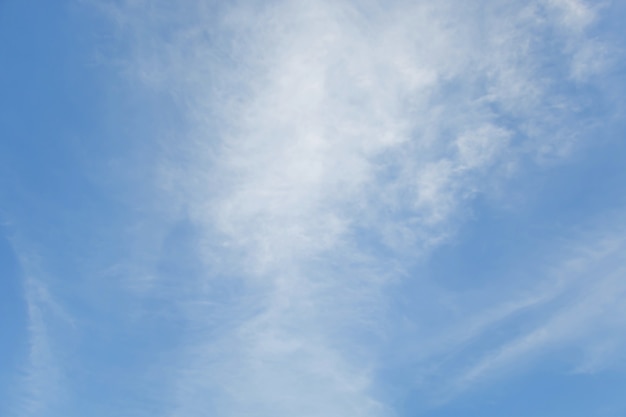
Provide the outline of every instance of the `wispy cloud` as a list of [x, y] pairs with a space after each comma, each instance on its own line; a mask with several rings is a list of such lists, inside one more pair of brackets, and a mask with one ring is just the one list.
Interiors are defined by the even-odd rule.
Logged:
[[[146, 1], [125, 2], [108, 8], [130, 48], [125, 69], [149, 88], [169, 94], [183, 112], [176, 136], [162, 140], [164, 149], [158, 184], [172, 212], [183, 209], [200, 232], [199, 257], [207, 264], [205, 276], [191, 280], [180, 276], [180, 283], [212, 303], [188, 306], [184, 310], [192, 329], [187, 349], [180, 352], [181, 371], [172, 376], [177, 391], [173, 415], [197, 415], [211, 407], [219, 415], [281, 415], [370, 416], [391, 414], [377, 395], [375, 375], [385, 326], [386, 288], [393, 281], [409, 279], [408, 267], [450, 236], [475, 195], [501, 185], [534, 163], [562, 158], [574, 149], [578, 138], [566, 126], [584, 126], [575, 96], [565, 88], [586, 79], [602, 68], [583, 66], [580, 56], [601, 53], [602, 45], [586, 41], [585, 31], [594, 21], [596, 12], [581, 1], [522, 2], [388, 2], [384, 6], [375, 2], [240, 2], [225, 7], [192, 0], [178, 6]], [[495, 354], [458, 377], [460, 386], [544, 342], [547, 329], [540, 328], [506, 344]], [[543, 294], [495, 308], [476, 321], [459, 340], [467, 339], [514, 313], [548, 301], [553, 296]], [[214, 291], [226, 280], [235, 288], [225, 301]], [[558, 315], [547, 326], [561, 326]]]
[[64, 365], [64, 359], [68, 346], [60, 347], [59, 339], [68, 335], [67, 330], [74, 327], [74, 320], [50, 292], [44, 283], [43, 276], [36, 256], [30, 251], [24, 249], [23, 245], [16, 245], [19, 249], [21, 269], [24, 275], [23, 285], [28, 317], [28, 353], [22, 375], [21, 386], [16, 390], [19, 394], [20, 399], [11, 407], [16, 409], [19, 416], [44, 416], [57, 409], [66, 400], [67, 392], [67, 383]]
[[[581, 236], [576, 241], [558, 249], [559, 255], [547, 265], [543, 265], [541, 275], [528, 281], [536, 288], [520, 292], [519, 289], [501, 293], [497, 301], [480, 307], [463, 307], [461, 316], [443, 325], [429, 343], [417, 349], [413, 356], [416, 372], [421, 372], [422, 386], [431, 392], [438, 401], [447, 401], [462, 392], [474, 389], [509, 374], [527, 371], [533, 362], [563, 349], [572, 348], [581, 353], [578, 363], [573, 359], [569, 365], [572, 372], [596, 372], [608, 366], [622, 366], [624, 358], [618, 353], [626, 341], [618, 330], [623, 327], [623, 305], [620, 301], [626, 291], [624, 261], [624, 241], [621, 226], [614, 230], [616, 224], [623, 225], [622, 217], [613, 218], [598, 231]], [[466, 355], [469, 350], [473, 355]]]

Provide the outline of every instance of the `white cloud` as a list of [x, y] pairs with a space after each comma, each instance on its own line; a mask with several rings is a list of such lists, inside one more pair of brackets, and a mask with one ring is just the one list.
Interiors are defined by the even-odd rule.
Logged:
[[[568, 62], [591, 44], [580, 42], [583, 29], [593, 21], [590, 10], [580, 1], [516, 2], [392, 2], [387, 4], [314, 1], [288, 2], [241, 2], [228, 6], [206, 6], [205, 2], [187, 1], [178, 6], [145, 1], [127, 2], [111, 11], [131, 46], [128, 70], [149, 87], [169, 93], [186, 114], [176, 143], [166, 143], [160, 183], [173, 213], [185, 206], [193, 222], [205, 231], [206, 259], [229, 258], [228, 274], [240, 283], [241, 293], [226, 310], [237, 313], [220, 332], [194, 335], [194, 348], [182, 353], [175, 415], [201, 415], [209, 404], [225, 416], [255, 412], [256, 416], [304, 414], [332, 416], [389, 414], [376, 397], [373, 375], [386, 283], [401, 278], [387, 268], [404, 255], [423, 256], [449, 235], [471, 198], [509, 175], [512, 167], [545, 156], [560, 157], [573, 139], [558, 126], [572, 120], [567, 98], [552, 87], [573, 71]], [[193, 308], [186, 320], [195, 323], [216, 322], [214, 309]], [[505, 347], [498, 356], [507, 357], [540, 339], [532, 334], [511, 347]], [[211, 298], [210, 286], [182, 280], [181, 285], [193, 286], [202, 297]], [[525, 301], [503, 309], [505, 317], [538, 301]], [[469, 371], [466, 379], [492, 366], [486, 362]], [[560, 24], [576, 30], [560, 32], [555, 40], [552, 29]], [[539, 13], [550, 5], [560, 13]], [[167, 156], [181, 152], [185, 158]]]
[[587, 3], [580, 0], [552, 0], [547, 3], [554, 8], [558, 12], [561, 23], [569, 30], [577, 31], [581, 31], [588, 27], [596, 18], [594, 10]]
[[14, 406], [23, 416], [44, 416], [56, 409], [67, 399], [67, 379], [64, 367], [64, 363], [58, 341], [69, 333], [68, 329], [74, 328], [75, 321], [55, 298], [43, 282], [39, 262], [31, 251], [24, 250], [23, 244], [12, 243], [20, 255], [20, 268], [24, 276], [23, 280], [24, 296], [26, 303], [28, 322], [28, 352], [19, 387], [19, 399]]
[[[463, 392], [473, 390], [511, 374], [527, 372], [532, 369], [530, 365], [550, 355], [567, 350], [578, 352], [578, 356], [570, 358], [568, 363], [572, 372], [598, 372], [610, 367], [623, 367], [625, 358], [620, 353], [626, 341], [623, 336], [624, 316], [623, 297], [626, 290], [623, 227], [623, 216], [613, 216], [598, 231], [579, 236], [579, 240], [558, 248], [552, 255], [553, 263], [542, 265], [540, 275], [529, 280], [528, 284], [536, 288], [529, 290], [500, 288], [495, 301], [483, 302], [480, 297], [465, 295], [468, 299], [464, 306], [459, 302], [457, 314], [441, 323], [429, 338], [428, 342], [417, 347], [411, 352], [416, 378], [437, 403], [446, 402]], [[494, 297], [493, 293], [487, 289], [486, 297]]]

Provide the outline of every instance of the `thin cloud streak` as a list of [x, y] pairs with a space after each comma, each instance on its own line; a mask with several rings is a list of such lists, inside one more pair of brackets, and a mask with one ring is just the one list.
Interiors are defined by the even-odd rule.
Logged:
[[[22, 255], [20, 261], [25, 276], [23, 284], [28, 317], [28, 343], [29, 347], [27, 361], [20, 384], [20, 399], [14, 406], [20, 416], [34, 416], [47, 415], [50, 411], [58, 408], [66, 400], [68, 384], [65, 373], [64, 364], [59, 346], [56, 342], [66, 328], [74, 328], [74, 320], [55, 299], [41, 279], [35, 276], [42, 275], [35, 259], [31, 256]], [[23, 254], [28, 251], [22, 250], [18, 252]]]
[[[461, 393], [476, 389], [484, 384], [500, 379], [507, 374], [524, 372], [530, 364], [561, 349], [575, 347], [582, 355], [582, 360], [571, 368], [573, 372], [596, 372], [612, 365], [624, 366], [624, 358], [619, 353], [626, 341], [619, 330], [624, 324], [623, 297], [626, 290], [624, 248], [625, 242], [622, 229], [608, 231], [606, 226], [594, 233], [588, 233], [578, 241], [570, 243], [571, 248], [550, 264], [543, 266], [542, 276], [534, 280], [537, 286], [528, 297], [516, 299], [516, 291], [501, 296], [506, 301], [494, 309], [479, 307], [469, 312], [468, 317], [441, 329], [440, 333], [444, 336], [431, 341], [430, 349], [424, 351], [414, 367], [420, 370], [420, 364], [435, 363], [422, 377], [436, 403], [445, 403]], [[616, 216], [608, 222], [613, 229], [615, 224], [623, 224], [623, 216]], [[462, 352], [470, 348], [475, 359], [469, 362]], [[506, 330], [506, 338], [494, 336]]]
[[[191, 0], [179, 7], [150, 2], [130, 2], [108, 9], [132, 44], [127, 70], [150, 88], [168, 93], [185, 112], [177, 143], [166, 143], [158, 187], [170, 198], [171, 213], [184, 209], [203, 235], [201, 258], [229, 260], [227, 267], [209, 265], [207, 277], [180, 282], [210, 300], [221, 281], [238, 281], [237, 292], [226, 305], [188, 308], [186, 320], [196, 329], [215, 329], [190, 335], [190, 347], [179, 354], [183, 369], [175, 377], [176, 394], [172, 415], [198, 415], [210, 407], [219, 415], [268, 415], [382, 416], [392, 414], [377, 394], [376, 373], [384, 336], [387, 286], [397, 280], [421, 278], [398, 273], [448, 239], [474, 196], [499, 186], [533, 164], [565, 158], [576, 146], [576, 136], [558, 127], [577, 115], [568, 105], [573, 98], [556, 92], [557, 79], [586, 80], [594, 71], [577, 67], [577, 56], [590, 47], [583, 32], [594, 21], [594, 11], [579, 1], [491, 2], [469, 5], [456, 2], [395, 2], [391, 4], [308, 1], [299, 2], [239, 3], [225, 8]], [[540, 296], [507, 306], [472, 327], [474, 332], [544, 300]], [[492, 365], [478, 364], [470, 379]], [[219, 318], [229, 317], [227, 326], [220, 326]]]

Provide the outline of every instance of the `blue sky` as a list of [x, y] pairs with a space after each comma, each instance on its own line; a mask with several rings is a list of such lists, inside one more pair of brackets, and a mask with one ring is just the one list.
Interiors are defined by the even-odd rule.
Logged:
[[65, 0], [56, 2], [3, 0], [0, 11], [0, 415], [12, 417], [85, 416], [459, 417], [469, 415], [523, 417], [620, 417], [626, 415], [626, 242], [626, 58], [624, 48], [626, 6], [619, 1], [547, 0], [519, 1], [355, 1]]

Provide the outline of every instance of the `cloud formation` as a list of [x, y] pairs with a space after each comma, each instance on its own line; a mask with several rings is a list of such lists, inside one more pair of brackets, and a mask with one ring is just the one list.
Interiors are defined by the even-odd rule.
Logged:
[[[385, 2], [305, 1], [239, 2], [227, 6], [191, 0], [173, 4], [156, 1], [129, 1], [100, 5], [113, 19], [128, 50], [120, 66], [143, 87], [169, 96], [182, 114], [170, 137], [160, 139], [163, 148], [156, 184], [170, 213], [184, 213], [199, 231], [196, 250], [205, 272], [193, 278], [176, 277], [195, 296], [177, 301], [191, 330], [176, 360], [181, 369], [169, 375], [175, 388], [171, 415], [200, 415], [210, 408], [218, 415], [384, 416], [393, 414], [378, 391], [376, 375], [388, 350], [390, 285], [405, 280], [420, 282], [419, 304], [437, 284], [411, 274], [411, 267], [452, 236], [477, 195], [505, 187], [508, 180], [540, 165], [564, 159], [579, 146], [587, 122], [574, 88], [600, 72], [607, 46], [585, 35], [596, 19], [596, 10], [579, 0], [517, 2], [399, 1]], [[582, 299], [557, 310], [544, 325], [499, 344], [494, 353], [463, 370], [445, 370], [443, 386], [455, 391], [542, 346], [571, 337], [562, 324], [588, 312]], [[475, 339], [491, 326], [521, 312], [552, 301], [562, 291], [554, 289], [519, 300], [505, 301], [486, 311], [472, 311], [466, 331], [447, 335], [449, 346]], [[605, 295], [603, 284], [597, 284], [591, 298]], [[417, 354], [429, 359], [428, 343], [424, 343]], [[435, 342], [433, 356], [442, 355], [446, 348]]]

